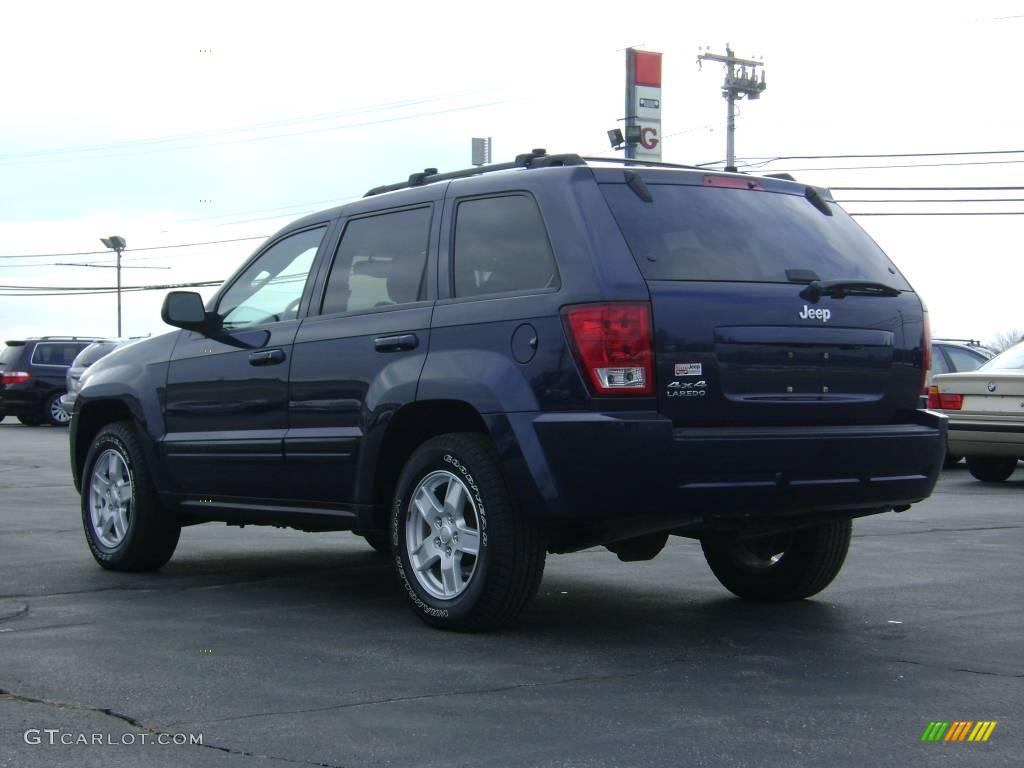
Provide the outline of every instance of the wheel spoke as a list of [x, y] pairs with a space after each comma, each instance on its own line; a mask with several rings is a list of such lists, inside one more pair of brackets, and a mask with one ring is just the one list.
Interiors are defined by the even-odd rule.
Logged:
[[132, 494], [131, 484], [125, 483], [115, 488], [117, 497], [122, 504], [125, 504], [131, 500]]
[[461, 590], [463, 582], [460, 564], [455, 557], [444, 557], [441, 563], [442, 581], [445, 594], [454, 596]]
[[444, 512], [461, 520], [464, 508], [467, 500], [464, 487], [462, 483], [453, 477], [449, 482], [445, 495], [444, 506]]
[[455, 549], [460, 552], [467, 554], [476, 556], [479, 551], [479, 535], [478, 531], [467, 527], [463, 524], [458, 526], [458, 541], [454, 543]]
[[109, 484], [110, 483], [120, 476], [119, 458], [115, 452], [111, 451], [108, 455], [108, 458], [106, 472], [106, 478]]
[[114, 510], [112, 517], [112, 529], [115, 537], [119, 540], [123, 538], [127, 528], [124, 509], [122, 508]]
[[415, 569], [419, 571], [424, 571], [430, 568], [438, 559], [440, 555], [434, 546], [431, 539], [425, 538], [416, 549], [410, 553], [410, 559]]
[[427, 487], [422, 487], [416, 497], [413, 503], [422, 518], [429, 526], [433, 527], [435, 519], [442, 514], [442, 510], [441, 506], [431, 491]]

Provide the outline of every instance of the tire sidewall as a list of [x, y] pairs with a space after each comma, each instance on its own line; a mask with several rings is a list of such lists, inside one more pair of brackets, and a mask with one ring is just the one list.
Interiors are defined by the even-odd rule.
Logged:
[[[115, 565], [125, 559], [132, 548], [132, 543], [138, 531], [138, 518], [139, 468], [130, 449], [122, 437], [112, 430], [103, 430], [95, 439], [88, 453], [83, 474], [83, 490], [81, 494], [81, 505], [83, 525], [88, 545], [95, 559], [100, 562]], [[118, 452], [128, 468], [132, 483], [132, 491], [127, 533], [116, 548], [105, 547], [99, 540], [93, 528], [89, 504], [93, 472], [97, 460], [107, 449], [113, 449]]]
[[[401, 587], [418, 613], [429, 623], [440, 625], [457, 624], [469, 617], [480, 601], [487, 587], [491, 556], [487, 532], [487, 490], [481, 489], [472, 469], [453, 445], [424, 445], [412, 457], [400, 476], [391, 510], [390, 531], [393, 558]], [[472, 495], [476, 505], [480, 532], [479, 552], [474, 572], [469, 585], [459, 596], [451, 600], [440, 600], [428, 594], [420, 585], [413, 572], [406, 545], [406, 521], [412, 493], [422, 478], [438, 469], [449, 471], [461, 479]]]

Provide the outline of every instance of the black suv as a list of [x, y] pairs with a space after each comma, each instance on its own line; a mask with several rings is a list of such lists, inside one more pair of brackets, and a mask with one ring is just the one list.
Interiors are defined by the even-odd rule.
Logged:
[[66, 373], [77, 355], [96, 338], [48, 336], [21, 340], [8, 340], [5, 347], [0, 353], [0, 420], [8, 415], [15, 416], [24, 424], [34, 426], [46, 423], [56, 426], [66, 426], [71, 416], [59, 407], [60, 398], [66, 391]]
[[429, 169], [402, 183], [373, 189], [360, 201], [305, 217], [270, 238], [205, 306], [197, 293], [173, 292], [164, 300], [163, 319], [181, 330], [135, 344], [87, 369], [75, 408], [69, 449], [88, 545], [101, 566], [118, 570], [158, 569], [173, 555], [181, 526], [210, 521], [288, 526], [310, 531], [350, 529], [390, 556], [409, 604], [428, 624], [476, 630], [514, 618], [539, 588], [546, 554], [604, 545], [624, 560], [651, 560], [673, 535], [698, 538], [715, 576], [736, 595], [757, 600], [792, 600], [816, 594], [834, 578], [846, 558], [852, 518], [906, 508], [931, 494], [943, 461], [945, 419], [917, 407], [930, 346], [925, 307], [902, 275], [826, 191], [787, 180], [636, 163], [621, 165], [534, 150], [511, 163], [444, 174]]

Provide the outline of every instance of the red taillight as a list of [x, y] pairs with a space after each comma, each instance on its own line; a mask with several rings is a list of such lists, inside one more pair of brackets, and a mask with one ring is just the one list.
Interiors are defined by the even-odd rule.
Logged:
[[31, 374], [28, 372], [16, 371], [5, 371], [0, 373], [0, 383], [7, 385], [23, 383], [27, 381], [31, 378]]
[[563, 320], [578, 361], [593, 394], [598, 395], [653, 394], [653, 359], [650, 306], [644, 303], [630, 304], [610, 304], [574, 306], [563, 309]]
[[927, 407], [930, 409], [953, 410], [961, 410], [963, 403], [963, 395], [951, 393], [940, 393], [937, 385], [932, 385], [928, 391], [928, 398]]
[[919, 385], [919, 390], [924, 390], [927, 385], [928, 372], [932, 365], [932, 353], [931, 336], [929, 315], [926, 308], [922, 306], [923, 312], [923, 327], [921, 345], [922, 345], [921, 368], [921, 373]]

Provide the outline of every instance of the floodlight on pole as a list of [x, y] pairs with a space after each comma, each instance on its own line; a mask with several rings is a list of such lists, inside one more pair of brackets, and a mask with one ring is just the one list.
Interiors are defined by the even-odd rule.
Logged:
[[126, 240], [118, 235], [100, 239], [104, 246], [115, 251], [116, 255], [117, 316], [117, 337], [122, 338], [122, 318], [121, 295], [121, 256], [122, 252], [126, 247]]

